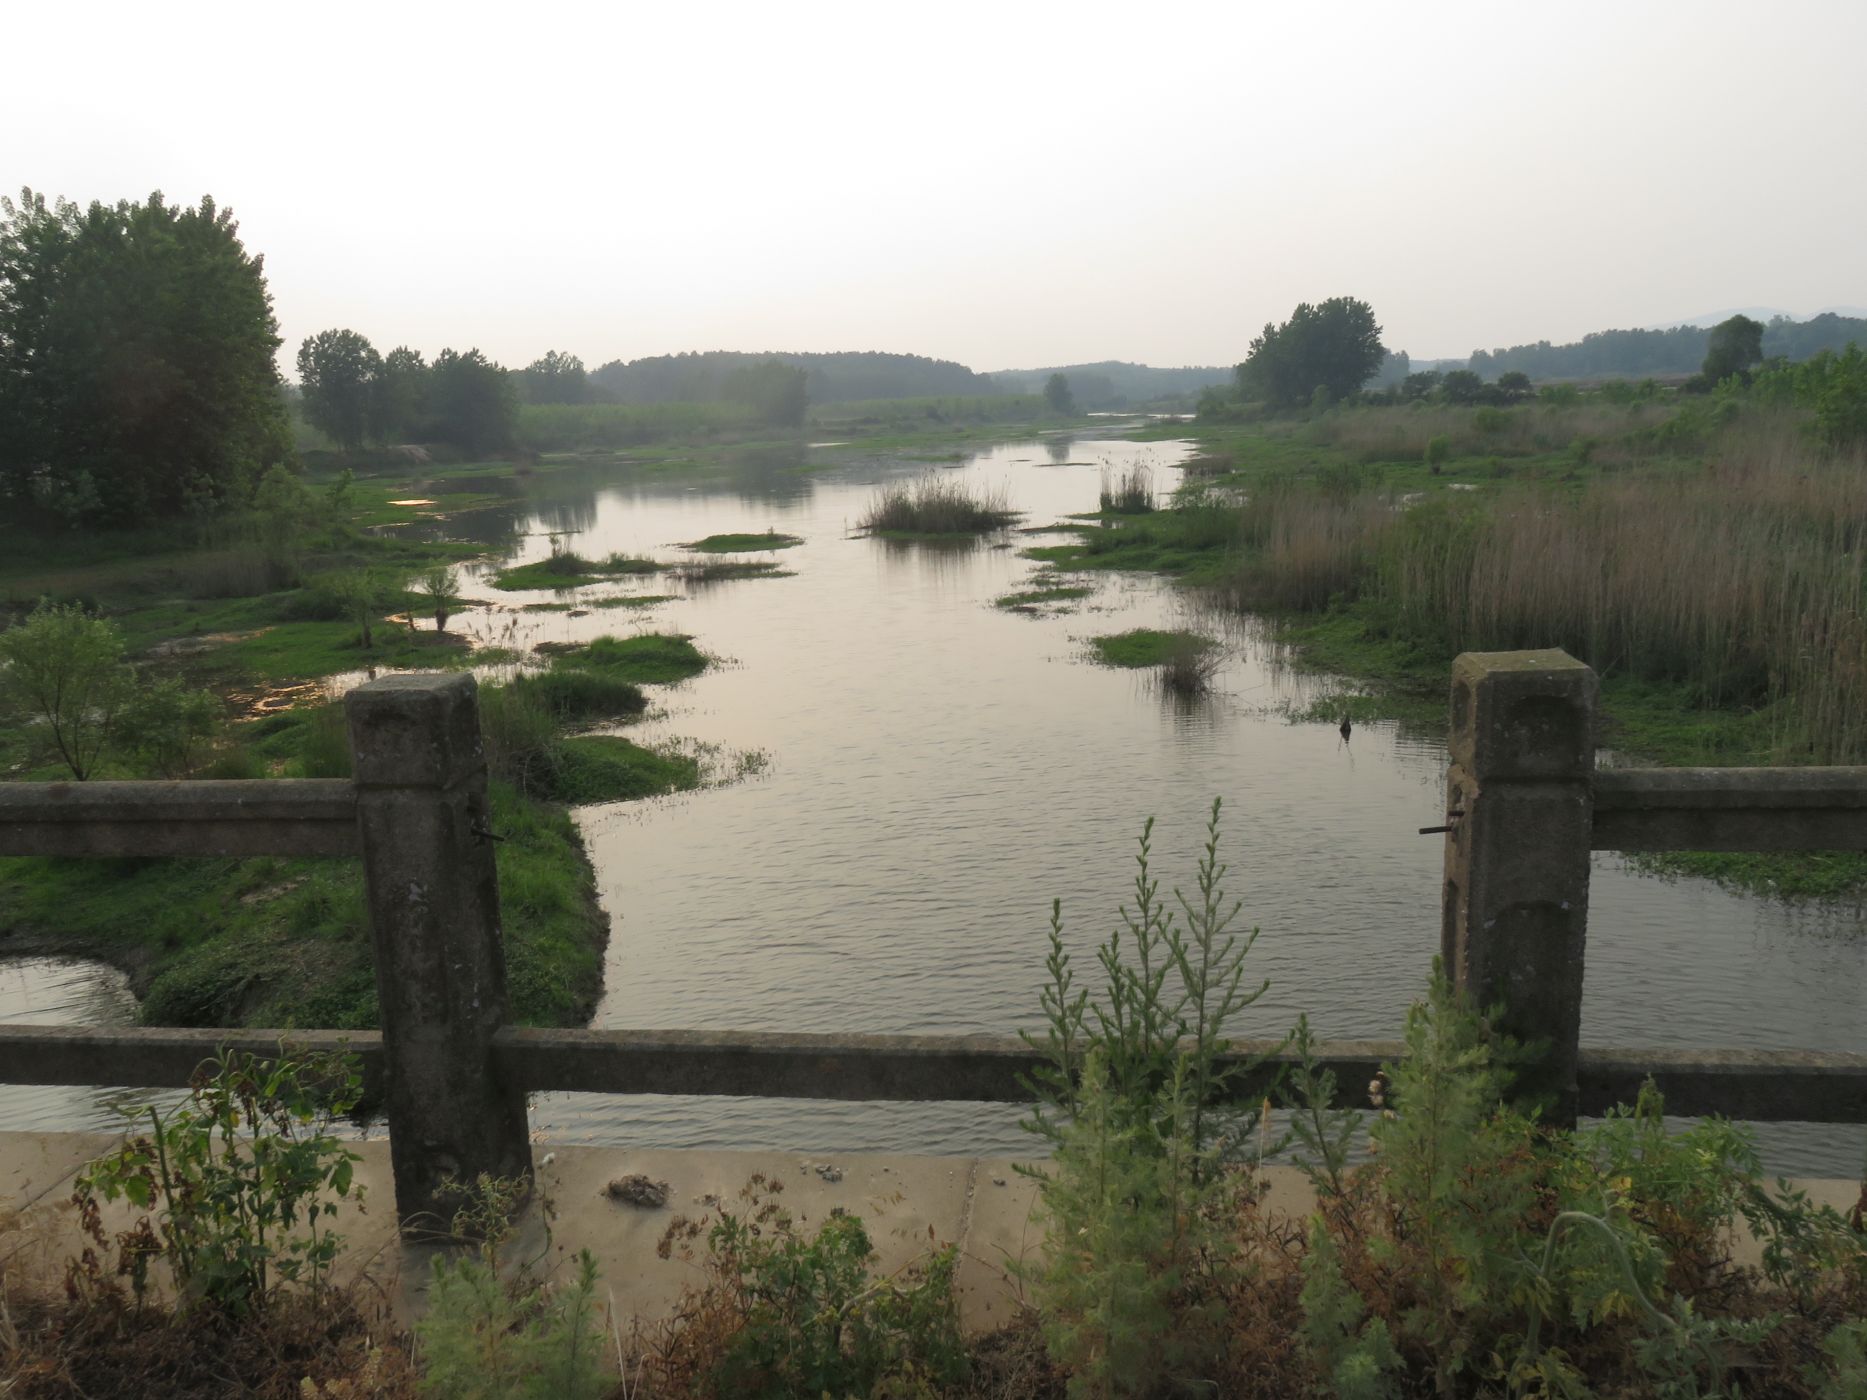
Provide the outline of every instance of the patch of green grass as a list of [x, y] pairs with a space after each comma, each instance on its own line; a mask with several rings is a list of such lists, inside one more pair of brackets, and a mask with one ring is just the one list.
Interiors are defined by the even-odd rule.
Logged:
[[620, 737], [599, 735], [564, 739], [558, 747], [552, 787], [555, 800], [576, 805], [637, 799], [693, 789], [699, 785], [700, 774], [697, 760], [684, 755], [645, 748]]
[[592, 670], [610, 677], [637, 683], [674, 683], [691, 678], [704, 670], [709, 662], [686, 635], [650, 633], [622, 639], [604, 635], [585, 644], [541, 645], [537, 650], [552, 657], [554, 667]]
[[[374, 973], [359, 861], [262, 857], [240, 860], [120, 860], [21, 858], [0, 859], [0, 922], [13, 949], [41, 948], [97, 958], [127, 969], [142, 1001], [140, 1020], [158, 1025], [365, 1028], [377, 1025]], [[607, 921], [595, 903], [594, 881], [574, 825], [564, 811], [524, 800], [503, 784], [491, 786], [493, 828], [504, 838], [496, 849], [513, 1016], [521, 1024], [564, 1026], [586, 1022], [601, 991]]]
[[1126, 632], [1091, 638], [1091, 647], [1097, 659], [1104, 664], [1124, 668], [1150, 668], [1164, 665], [1172, 658], [1190, 649], [1203, 652], [1217, 645], [1212, 639], [1186, 631], [1135, 629]]
[[647, 699], [639, 686], [614, 674], [567, 666], [554, 666], [551, 670], [519, 677], [509, 683], [514, 688], [532, 693], [547, 707], [558, 722], [625, 719], [640, 715], [647, 708]]
[[1004, 609], [1029, 609], [1079, 600], [1090, 595], [1094, 590], [1086, 586], [1055, 584], [1045, 584], [1034, 588], [1002, 595], [994, 600], [994, 606]]
[[267, 680], [307, 679], [369, 667], [384, 669], [446, 669], [467, 661], [471, 643], [456, 633], [425, 631], [412, 633], [400, 626], [382, 622], [373, 627], [373, 647], [363, 648], [356, 625], [346, 622], [311, 621], [279, 623], [220, 646], [210, 655], [213, 660]]
[[769, 531], [762, 533], [727, 533], [717, 534], [683, 545], [687, 550], [710, 553], [736, 553], [786, 549], [803, 544], [802, 537]]
[[701, 563], [679, 566], [674, 570], [676, 577], [689, 584], [707, 584], [731, 580], [751, 578], [783, 578], [796, 576], [793, 572], [781, 569], [776, 562], [767, 560], [709, 560]]
[[602, 610], [622, 608], [644, 608], [659, 604], [678, 600], [677, 595], [655, 594], [630, 595], [566, 602], [561, 601], [530, 603], [523, 605], [521, 612], [566, 612], [584, 610]]
[[547, 589], [562, 590], [590, 585], [621, 576], [639, 576], [663, 571], [667, 566], [653, 560], [614, 555], [605, 560], [589, 560], [570, 552], [559, 552], [529, 564], [503, 570], [494, 580], [494, 587], [508, 591]]

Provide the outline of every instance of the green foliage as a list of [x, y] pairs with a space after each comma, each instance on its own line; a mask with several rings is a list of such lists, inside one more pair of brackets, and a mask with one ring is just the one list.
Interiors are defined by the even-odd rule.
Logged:
[[725, 553], [771, 551], [794, 547], [805, 543], [801, 537], [778, 533], [772, 528], [763, 533], [745, 532], [715, 534], [682, 546], [687, 549], [705, 553]]
[[381, 373], [382, 359], [364, 335], [348, 329], [330, 329], [304, 339], [295, 357], [305, 418], [336, 442], [346, 454], [361, 446], [370, 425], [373, 384]]
[[1026, 1126], [1053, 1146], [1051, 1169], [1039, 1175], [1041, 1208], [1049, 1227], [1049, 1251], [1036, 1282], [1051, 1352], [1072, 1367], [1074, 1392], [1089, 1395], [1136, 1392], [1155, 1378], [1193, 1363], [1211, 1341], [1206, 1272], [1225, 1249], [1213, 1219], [1230, 1186], [1219, 1168], [1244, 1137], [1231, 1083], [1259, 1063], [1224, 1063], [1226, 1025], [1261, 996], [1269, 983], [1246, 987], [1243, 961], [1257, 935], [1233, 932], [1240, 908], [1222, 889], [1227, 867], [1218, 857], [1221, 805], [1214, 800], [1192, 897], [1177, 890], [1170, 908], [1151, 870], [1151, 819], [1140, 836], [1132, 903], [1121, 908], [1119, 926], [1096, 952], [1104, 983], [1099, 991], [1077, 990], [1063, 941], [1060, 903], [1052, 906], [1047, 985], [1039, 998], [1047, 1023], [1043, 1037], [1023, 1036], [1046, 1060], [1029, 1085], [1039, 1101]]
[[690, 637], [679, 634], [645, 633], [623, 639], [604, 634], [583, 645], [551, 651], [554, 668], [591, 670], [614, 679], [638, 683], [676, 683], [700, 674], [708, 665], [707, 657], [694, 646]]
[[808, 372], [803, 368], [774, 358], [756, 363], [738, 366], [727, 373], [722, 384], [722, 397], [728, 402], [748, 405], [758, 422], [779, 427], [801, 427], [808, 407]]
[[1859, 345], [1850, 344], [1841, 354], [1825, 350], [1802, 364], [1775, 364], [1757, 373], [1752, 385], [1755, 398], [1771, 404], [1791, 404], [1814, 411], [1816, 431], [1828, 445], [1839, 450], [1867, 446], [1867, 355]]
[[1423, 459], [1437, 472], [1444, 463], [1449, 460], [1451, 453], [1451, 441], [1447, 435], [1436, 435], [1427, 442]]
[[[683, 1300], [678, 1323], [661, 1346], [658, 1361], [671, 1393], [791, 1397], [927, 1394], [965, 1378], [968, 1362], [953, 1288], [958, 1252], [944, 1245], [889, 1277], [872, 1277], [873, 1249], [860, 1219], [838, 1211], [807, 1236], [777, 1201], [783, 1182], [754, 1173], [740, 1193], [740, 1209], [720, 1208], [714, 1222], [677, 1217], [668, 1228], [657, 1251], [666, 1259], [673, 1252], [701, 1267], [705, 1282]], [[695, 1241], [705, 1232], [705, 1253], [696, 1259]]]
[[1328, 1380], [1317, 1394], [1337, 1400], [1388, 1400], [1401, 1394], [1396, 1373], [1402, 1364], [1384, 1319], [1369, 1317], [1366, 1304], [1344, 1279], [1338, 1250], [1321, 1217], [1313, 1217], [1302, 1267], [1304, 1282], [1301, 1294], [1305, 1341], [1318, 1374]]
[[1328, 401], [1339, 401], [1354, 393], [1379, 370], [1386, 354], [1380, 340], [1381, 330], [1368, 303], [1347, 297], [1336, 297], [1315, 305], [1301, 303], [1282, 326], [1267, 324], [1261, 334], [1252, 340], [1248, 357], [1237, 369], [1238, 388], [1244, 396], [1261, 398], [1273, 408], [1284, 409], [1311, 402], [1317, 389], [1323, 389]]
[[150, 1106], [151, 1129], [87, 1165], [79, 1174], [76, 1195], [82, 1222], [101, 1246], [104, 1242], [97, 1202], [123, 1199], [148, 1214], [117, 1239], [122, 1268], [140, 1300], [147, 1287], [149, 1262], [159, 1257], [170, 1267], [183, 1308], [202, 1305], [234, 1311], [265, 1310], [283, 1285], [305, 1283], [315, 1295], [339, 1248], [340, 1237], [321, 1226], [353, 1192], [353, 1170], [359, 1156], [323, 1130], [334, 1116], [348, 1111], [360, 1097], [361, 1079], [355, 1058], [318, 1055], [267, 1060], [236, 1052], [221, 1052], [197, 1073], [188, 1100], [165, 1116]]
[[1399, 1318], [1401, 1336], [1421, 1343], [1430, 1352], [1440, 1393], [1448, 1393], [1454, 1379], [1484, 1355], [1482, 1346], [1521, 1272], [1521, 1254], [1514, 1241], [1532, 1198], [1525, 1154], [1529, 1125], [1498, 1110], [1508, 1075], [1497, 1052], [1506, 1048], [1445, 980], [1437, 965], [1427, 998], [1409, 1008], [1404, 1035], [1406, 1056], [1384, 1070], [1390, 1106], [1372, 1126], [1370, 1136], [1382, 1166], [1383, 1185], [1407, 1224], [1402, 1238], [1380, 1242], [1375, 1257], [1409, 1270], [1420, 1286], [1421, 1300]]
[[158, 191], [142, 203], [53, 204], [27, 188], [16, 202], [0, 199], [0, 500], [7, 515], [76, 523], [120, 522], [209, 512], [242, 499], [261, 469], [285, 456], [289, 443], [274, 357], [278, 336], [260, 259], [246, 253], [231, 214], [205, 196], [198, 207], [170, 207]]
[[1315, 1056], [1315, 1043], [1306, 1014], [1300, 1015], [1290, 1044], [1298, 1062], [1283, 1087], [1282, 1103], [1292, 1111], [1290, 1131], [1295, 1144], [1301, 1149], [1296, 1158], [1320, 1200], [1339, 1199], [1345, 1195], [1352, 1141], [1360, 1126], [1360, 1115], [1353, 1109], [1334, 1109], [1338, 1086], [1334, 1072], [1320, 1065]]
[[1076, 405], [1067, 376], [1059, 372], [1052, 374], [1045, 380], [1042, 391], [1045, 404], [1050, 411], [1057, 414], [1073, 416], [1076, 411]]
[[508, 449], [515, 441], [518, 418], [518, 395], [505, 370], [475, 348], [463, 353], [445, 348], [437, 357], [428, 375], [428, 398], [434, 436], [474, 455]]
[[202, 763], [221, 726], [223, 704], [213, 692], [191, 688], [177, 679], [165, 678], [144, 683], [134, 691], [118, 722], [121, 745], [140, 754], [145, 766], [160, 778], [176, 779], [192, 776]]
[[535, 1260], [521, 1261], [509, 1280], [502, 1279], [501, 1253], [512, 1237], [511, 1218], [524, 1199], [527, 1184], [484, 1177], [457, 1192], [467, 1199], [454, 1221], [456, 1235], [480, 1241], [476, 1251], [453, 1259], [441, 1254], [434, 1259], [426, 1313], [414, 1328], [422, 1363], [421, 1393], [456, 1400], [599, 1400], [615, 1387], [604, 1358], [605, 1330], [597, 1297], [598, 1265], [588, 1249], [575, 1255], [575, 1279], [555, 1286], [534, 1277]]
[[1764, 325], [1748, 316], [1737, 314], [1711, 328], [1707, 343], [1707, 352], [1701, 367], [1702, 378], [1708, 385], [1715, 385], [1731, 377], [1747, 377], [1750, 368], [1762, 361]]
[[112, 746], [121, 713], [133, 695], [133, 675], [123, 658], [123, 635], [114, 623], [88, 613], [80, 604], [57, 604], [43, 598], [28, 618], [0, 635], [0, 697], [9, 709], [46, 725], [60, 760], [79, 782], [91, 776]]
[[577, 355], [551, 350], [515, 375], [521, 395], [526, 403], [564, 405], [583, 403], [588, 396], [589, 388], [584, 364]]
[[450, 614], [450, 606], [459, 587], [459, 571], [455, 566], [434, 563], [413, 579], [411, 590], [424, 596], [432, 607], [437, 632], [443, 631]]
[[1218, 645], [1211, 639], [1192, 632], [1140, 628], [1120, 633], [1093, 637], [1090, 641], [1095, 658], [1103, 664], [1122, 668], [1141, 669], [1165, 666], [1185, 649], [1203, 653], [1213, 650]]
[[860, 529], [874, 533], [902, 537], [976, 536], [1003, 529], [1016, 518], [1004, 491], [975, 494], [961, 481], [930, 474], [912, 482], [897, 482], [883, 487], [857, 523]]

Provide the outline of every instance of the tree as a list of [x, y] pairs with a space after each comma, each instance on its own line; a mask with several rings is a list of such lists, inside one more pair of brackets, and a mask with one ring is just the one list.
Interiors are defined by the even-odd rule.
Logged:
[[437, 358], [430, 373], [430, 404], [437, 436], [474, 454], [508, 448], [513, 441], [517, 419], [517, 396], [506, 371], [475, 348], [461, 354], [446, 348]]
[[74, 523], [144, 520], [241, 500], [261, 470], [289, 455], [290, 440], [274, 355], [279, 343], [261, 258], [246, 253], [231, 214], [205, 196], [196, 208], [168, 206], [159, 191], [142, 203], [53, 204], [27, 188], [17, 202], [0, 198], [0, 509]]
[[800, 366], [794, 366], [777, 359], [770, 359], [757, 364], [742, 366], [731, 371], [726, 378], [722, 392], [727, 400], [751, 404], [761, 422], [779, 426], [802, 426], [808, 404], [808, 372]]
[[1380, 341], [1381, 329], [1367, 303], [1348, 297], [1335, 297], [1318, 305], [1300, 304], [1282, 326], [1267, 324], [1261, 334], [1252, 340], [1247, 360], [1236, 368], [1237, 380], [1242, 396], [1262, 398], [1274, 409], [1311, 403], [1320, 388], [1330, 401], [1340, 401], [1356, 391], [1381, 368], [1386, 352]]
[[1484, 382], [1478, 374], [1470, 370], [1454, 370], [1446, 373], [1440, 383], [1439, 390], [1445, 401], [1450, 404], [1464, 406], [1479, 403], [1485, 395]]
[[341, 451], [348, 453], [361, 446], [370, 425], [372, 392], [382, 370], [381, 358], [366, 337], [350, 329], [324, 330], [302, 342], [296, 358], [306, 420], [337, 442]]
[[1507, 402], [1519, 402], [1530, 397], [1533, 392], [1532, 382], [1527, 374], [1521, 371], [1507, 371], [1497, 377], [1496, 387], [1501, 397]]
[[1706, 386], [1715, 385], [1730, 377], [1736, 376], [1747, 381], [1749, 368], [1763, 361], [1762, 341], [1765, 328], [1761, 323], [1739, 313], [1713, 327], [1709, 336], [1707, 353], [1702, 365], [1701, 373]]
[[1059, 372], [1053, 372], [1044, 383], [1043, 395], [1047, 405], [1052, 412], [1063, 415], [1073, 415], [1076, 411], [1076, 406], [1067, 376]]
[[80, 604], [55, 604], [43, 598], [28, 619], [0, 635], [0, 692], [10, 708], [46, 723], [61, 760], [78, 782], [92, 775], [112, 741], [119, 715], [132, 693], [133, 675], [123, 659], [124, 642], [116, 625], [87, 613]]
[[432, 605], [437, 632], [443, 631], [450, 614], [450, 606], [459, 587], [459, 573], [457, 568], [444, 564], [436, 564], [426, 569], [412, 580], [410, 590], [426, 596]]
[[525, 368], [522, 379], [526, 401], [536, 404], [572, 404], [584, 402], [588, 396], [585, 366], [579, 357], [551, 350]]
[[421, 353], [406, 346], [399, 346], [383, 358], [371, 383], [370, 406], [370, 436], [379, 443], [404, 441], [417, 434], [423, 426], [428, 412], [430, 371]]

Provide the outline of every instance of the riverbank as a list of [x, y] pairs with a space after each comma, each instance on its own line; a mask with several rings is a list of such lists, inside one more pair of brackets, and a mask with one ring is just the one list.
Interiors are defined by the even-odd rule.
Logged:
[[[153, 736], [121, 723], [90, 777], [347, 777], [348, 743], [329, 685], [385, 670], [495, 668], [482, 693], [513, 1019], [522, 1025], [583, 1025], [602, 994], [609, 925], [570, 805], [636, 799], [698, 786], [700, 762], [664, 742], [646, 747], [613, 732], [647, 710], [641, 685], [675, 683], [709, 664], [687, 638], [644, 636], [556, 659], [535, 677], [507, 673], [519, 656], [489, 637], [438, 626], [462, 610], [454, 564], [487, 551], [485, 542], [448, 537], [456, 520], [512, 501], [470, 483], [511, 481], [524, 464], [481, 464], [479, 475], [439, 482], [423, 463], [402, 463], [375, 481], [349, 473], [289, 483], [275, 508], [189, 532], [133, 531], [49, 541], [9, 530], [0, 544], [0, 595], [19, 620], [43, 597], [80, 603], [129, 666], [130, 709], [153, 693], [177, 698], [168, 729]], [[359, 865], [336, 860], [75, 861], [0, 859], [0, 956], [48, 954], [96, 959], [126, 972], [146, 1024], [370, 1027], [378, 1015]], [[0, 767], [12, 781], [55, 781], [70, 777], [34, 716], [17, 709], [0, 718]], [[498, 530], [490, 552], [509, 552]]]
[[[1458, 652], [1559, 645], [1593, 664], [1602, 678], [1603, 746], [1618, 761], [1680, 767], [1861, 762], [1850, 669], [1862, 645], [1851, 609], [1860, 581], [1851, 521], [1859, 518], [1859, 465], [1819, 448], [1793, 414], [1691, 400], [1615, 403], [1586, 400], [1511, 409], [1338, 409], [1297, 420], [1174, 426], [1201, 447], [1171, 508], [1130, 517], [1060, 522], [1073, 538], [1026, 552], [1061, 571], [1112, 569], [1167, 573], [1204, 596], [1219, 613], [1247, 618], [1252, 637], [1297, 671], [1346, 677], [1351, 685], [1308, 697], [1290, 712], [1297, 722], [1391, 719], [1424, 734], [1444, 735], [1447, 669]], [[1836, 899], [1867, 897], [1867, 858], [1850, 852], [1768, 856], [1717, 853], [1640, 858], [1643, 869], [1708, 877], [1749, 892]]]

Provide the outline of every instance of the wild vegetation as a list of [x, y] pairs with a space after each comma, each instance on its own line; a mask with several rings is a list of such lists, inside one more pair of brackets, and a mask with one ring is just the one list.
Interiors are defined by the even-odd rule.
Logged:
[[[839, 1212], [808, 1229], [782, 1206], [782, 1182], [755, 1174], [735, 1202], [669, 1222], [660, 1252], [695, 1264], [698, 1276], [669, 1316], [625, 1323], [604, 1310], [596, 1260], [580, 1252], [551, 1278], [507, 1254], [516, 1183], [463, 1183], [458, 1232], [478, 1245], [436, 1258], [427, 1311], [412, 1338], [366, 1317], [360, 1288], [330, 1282], [339, 1241], [324, 1225], [352, 1186], [352, 1154], [322, 1129], [314, 1087], [336, 1085], [339, 1108], [356, 1086], [344, 1068], [226, 1058], [197, 1084], [193, 1102], [99, 1159], [79, 1179], [94, 1248], [72, 1261], [64, 1291], [1, 1268], [0, 1380], [22, 1397], [125, 1393], [175, 1395], [227, 1355], [248, 1358], [247, 1394], [385, 1395], [1106, 1397], [1757, 1396], [1835, 1400], [1867, 1386], [1867, 1197], [1848, 1215], [1764, 1178], [1747, 1131], [1717, 1118], [1673, 1130], [1656, 1089], [1581, 1131], [1549, 1129], [1511, 1093], [1524, 1054], [1436, 976], [1407, 1015], [1404, 1054], [1367, 1087], [1367, 1107], [1345, 1109], [1304, 1018], [1285, 1037], [1297, 1065], [1269, 1099], [1241, 1094], [1238, 1077], [1264, 1065], [1223, 1058], [1269, 988], [1248, 969], [1257, 934], [1231, 895], [1216, 801], [1192, 879], [1168, 896], [1143, 827], [1130, 897], [1082, 979], [1053, 905], [1029, 1127], [1050, 1154], [1034, 1166], [1044, 1247], [1022, 1270], [1035, 1308], [1000, 1333], [968, 1339], [958, 1328], [954, 1249], [935, 1240], [905, 1269], [880, 1277], [862, 1220]], [[1306, 1175], [1312, 1198], [1275, 1206], [1265, 1168], [1287, 1153]], [[96, 1202], [122, 1196], [147, 1214], [113, 1239], [102, 1229]], [[222, 1151], [238, 1123], [261, 1125], [246, 1151]], [[167, 1263], [177, 1287], [155, 1286], [153, 1261]], [[1286, 1110], [1289, 1135], [1272, 1131], [1272, 1103]]]
[[1008, 491], [977, 492], [958, 480], [929, 474], [910, 482], [895, 482], [881, 489], [858, 523], [858, 528], [873, 534], [899, 538], [971, 537], [1003, 529], [1018, 517], [1009, 507]]

